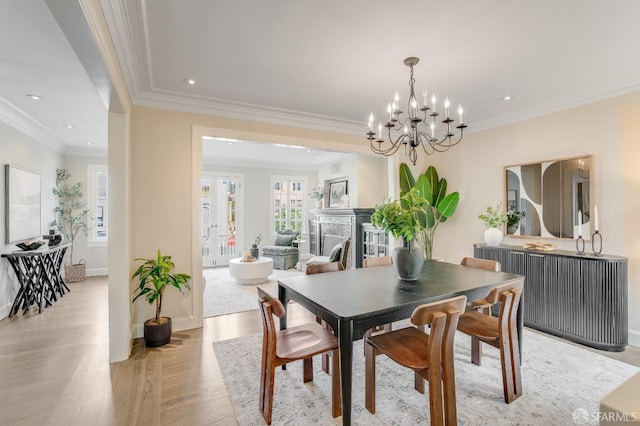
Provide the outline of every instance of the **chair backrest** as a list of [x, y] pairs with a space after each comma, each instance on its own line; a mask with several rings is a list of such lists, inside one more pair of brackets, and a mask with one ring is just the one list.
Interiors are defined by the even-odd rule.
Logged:
[[380, 257], [369, 257], [364, 259], [363, 262], [363, 267], [367, 268], [368, 267], [386, 266], [394, 264], [393, 263], [393, 258], [390, 256], [384, 256]]
[[501, 265], [499, 262], [492, 260], [484, 259], [469, 257], [464, 257], [460, 264], [464, 266], [491, 271], [500, 272], [501, 270]]
[[464, 313], [466, 302], [466, 296], [458, 296], [453, 298], [447, 299], [418, 306], [413, 312], [411, 316], [411, 322], [417, 326], [431, 325], [429, 336], [430, 357], [434, 360], [439, 359], [444, 363], [452, 366], [453, 362], [453, 343], [458, 323], [459, 316]]
[[276, 239], [273, 246], [293, 246], [293, 240], [296, 240], [299, 235], [299, 231], [288, 229], [278, 231], [276, 235]]
[[275, 314], [279, 319], [285, 316], [286, 312], [280, 300], [271, 296], [259, 287], [257, 287], [259, 307], [260, 309], [263, 327], [263, 347], [274, 356], [276, 352], [277, 336], [277, 330], [273, 317]]
[[347, 238], [343, 236], [333, 235], [329, 234], [325, 234], [322, 239], [321, 254], [323, 256], [328, 256], [333, 248], [337, 245], [342, 245]]
[[310, 275], [328, 272], [335, 272], [344, 270], [342, 263], [338, 262], [328, 262], [330, 263], [312, 264], [306, 266], [305, 274]]
[[350, 253], [351, 237], [349, 237], [344, 241], [341, 256], [341, 262], [344, 269], [348, 269], [349, 265]]

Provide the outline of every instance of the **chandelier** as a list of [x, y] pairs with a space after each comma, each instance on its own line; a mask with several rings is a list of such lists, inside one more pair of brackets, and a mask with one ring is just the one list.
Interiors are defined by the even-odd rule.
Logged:
[[[453, 128], [454, 121], [449, 114], [449, 98], [444, 99], [444, 126], [437, 126], [436, 122], [439, 115], [436, 108], [436, 97], [434, 93], [431, 98], [431, 107], [428, 106], [427, 90], [423, 88], [423, 106], [419, 109], [414, 89], [415, 82], [413, 68], [420, 60], [416, 57], [409, 57], [404, 60], [404, 64], [410, 68], [410, 94], [408, 102], [408, 116], [402, 120], [399, 116], [404, 112], [400, 110], [399, 97], [397, 91], [393, 102], [387, 105], [388, 120], [385, 124], [379, 122], [377, 134], [374, 130], [374, 117], [372, 112], [369, 117], [367, 138], [374, 153], [389, 156], [395, 154], [401, 146], [404, 146], [405, 152], [414, 166], [417, 160], [417, 148], [421, 147], [426, 154], [430, 155], [435, 152], [443, 152], [459, 143], [463, 137], [463, 131], [467, 126], [463, 124], [463, 109], [459, 104], [458, 108], [459, 124]], [[383, 140], [383, 127], [387, 127], [388, 141]], [[459, 129], [459, 138], [455, 139], [454, 129]], [[403, 132], [394, 140], [394, 134], [399, 131]]]

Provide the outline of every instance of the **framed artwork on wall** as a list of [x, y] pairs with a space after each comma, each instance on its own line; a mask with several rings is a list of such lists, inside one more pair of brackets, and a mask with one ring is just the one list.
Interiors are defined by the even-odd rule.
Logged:
[[342, 197], [348, 193], [348, 186], [347, 188], [348, 181], [344, 180], [342, 181], [338, 181], [330, 183], [330, 203], [329, 207], [341, 207], [341, 201]]
[[41, 188], [40, 175], [35, 173], [6, 164], [5, 167], [5, 243], [12, 243], [17, 242], [41, 236]]

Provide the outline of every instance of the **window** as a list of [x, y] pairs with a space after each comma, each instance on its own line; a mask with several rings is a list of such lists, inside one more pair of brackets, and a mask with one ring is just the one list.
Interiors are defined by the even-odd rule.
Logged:
[[306, 219], [305, 207], [306, 197], [305, 191], [306, 185], [306, 178], [293, 176], [271, 176], [271, 187], [273, 192], [271, 205], [272, 228], [276, 234], [279, 230], [290, 229], [296, 230], [304, 234]]
[[88, 165], [87, 188], [87, 207], [90, 212], [88, 239], [88, 243], [106, 243], [108, 240], [108, 170], [107, 165]]

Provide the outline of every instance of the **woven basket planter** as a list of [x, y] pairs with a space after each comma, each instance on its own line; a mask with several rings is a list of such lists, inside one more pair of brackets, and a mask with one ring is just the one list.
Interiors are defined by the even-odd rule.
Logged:
[[85, 261], [83, 258], [79, 263], [73, 264], [65, 263], [64, 267], [65, 269], [65, 282], [78, 282], [86, 280], [86, 268]]

